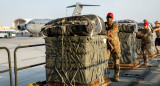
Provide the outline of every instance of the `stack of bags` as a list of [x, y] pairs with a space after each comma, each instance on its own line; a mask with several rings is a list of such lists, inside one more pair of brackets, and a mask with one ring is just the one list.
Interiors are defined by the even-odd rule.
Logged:
[[46, 76], [47, 82], [54, 86], [55, 85], [61, 85], [66, 84], [70, 86], [71, 85], [80, 85], [87, 86], [93, 84], [93, 83], [98, 85], [96, 86], [99, 86], [107, 82], [106, 77], [108, 80], [108, 62], [106, 57], [107, 53], [106, 51], [107, 49], [106, 41], [107, 37], [104, 35], [97, 35], [99, 34], [103, 34], [101, 30], [105, 30], [105, 28], [103, 20], [99, 17], [95, 15], [86, 15], [84, 16], [78, 16], [63, 18], [57, 19], [52, 21], [45, 25], [43, 29], [44, 33], [47, 37], [45, 38], [46, 46]]
[[87, 36], [100, 35], [104, 35], [105, 29], [105, 25], [103, 19], [95, 15], [84, 15], [82, 16], [76, 16], [61, 18], [53, 20], [48, 23], [44, 26], [42, 30], [44, 34], [45, 35], [49, 37], [58, 36], [72, 36], [76, 35], [81, 36]]

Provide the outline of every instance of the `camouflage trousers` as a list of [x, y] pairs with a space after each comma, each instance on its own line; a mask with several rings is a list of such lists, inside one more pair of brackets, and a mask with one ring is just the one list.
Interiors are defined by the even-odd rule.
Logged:
[[142, 51], [144, 62], [144, 63], [148, 63], [149, 59], [148, 61], [148, 54], [151, 54], [151, 51], [150, 50], [152, 45], [150, 44], [142, 44], [141, 49], [142, 47]]
[[111, 56], [113, 58], [114, 68], [114, 77], [119, 77], [120, 68], [120, 64], [121, 52], [120, 46], [115, 46], [114, 49], [112, 49], [108, 48], [107, 51], [107, 59], [108, 61]]

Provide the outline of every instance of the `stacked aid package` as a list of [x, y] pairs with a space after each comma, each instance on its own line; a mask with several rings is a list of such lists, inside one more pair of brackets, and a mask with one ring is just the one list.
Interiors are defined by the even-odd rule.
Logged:
[[[63, 85], [61, 84], [67, 85], [65, 84], [72, 85], [80, 85], [87, 86], [93, 84], [91, 83], [97, 84], [97, 86], [107, 83], [108, 73], [108, 62], [106, 56], [107, 54], [106, 49], [107, 51], [106, 41], [107, 37], [102, 33], [105, 29], [104, 23], [102, 19], [99, 17], [95, 15], [86, 15], [82, 16], [77, 16], [62, 18], [56, 19], [51, 21], [47, 24], [44, 26], [43, 31], [44, 35], [49, 36], [45, 38], [46, 46], [46, 78], [47, 82], [54, 86], [55, 85]], [[98, 80], [98, 85], [97, 83]]]
[[[137, 23], [135, 21], [131, 20], [121, 20], [117, 22], [119, 31], [118, 35], [119, 37], [121, 49], [121, 52], [120, 65], [122, 69], [134, 69], [137, 65], [138, 67], [139, 62], [137, 56], [137, 51], [136, 38], [135, 33], [137, 30]], [[112, 57], [109, 62], [109, 65], [112, 67], [113, 62]]]

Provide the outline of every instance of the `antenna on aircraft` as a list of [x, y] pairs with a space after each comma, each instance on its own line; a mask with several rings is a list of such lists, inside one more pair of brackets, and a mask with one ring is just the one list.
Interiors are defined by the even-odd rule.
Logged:
[[78, 2], [77, 1], [76, 5], [72, 5], [65, 8], [70, 8], [75, 7], [74, 11], [72, 16], [77, 16], [81, 15], [81, 13], [84, 5], [85, 6], [101, 6], [99, 5], [92, 5], [82, 4]]

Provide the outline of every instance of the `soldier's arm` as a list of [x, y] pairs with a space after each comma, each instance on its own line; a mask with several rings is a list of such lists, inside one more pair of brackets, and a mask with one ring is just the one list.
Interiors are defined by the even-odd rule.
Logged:
[[144, 35], [142, 33], [138, 32], [136, 32], [136, 34], [138, 37], [142, 37]]
[[151, 26], [149, 26], [151, 30], [152, 34], [154, 30], [154, 29], [152, 24], [149, 25]]
[[149, 35], [153, 35], [151, 30], [150, 32], [149, 30]]
[[160, 28], [156, 28], [156, 29], [153, 30], [156, 31], [160, 30]]
[[152, 35], [152, 32], [148, 30], [148, 32], [142, 35], [145, 37], [148, 35]]
[[113, 29], [108, 30], [108, 35], [115, 34], [113, 33], [118, 33], [119, 32], [118, 25], [115, 25], [113, 28]]

